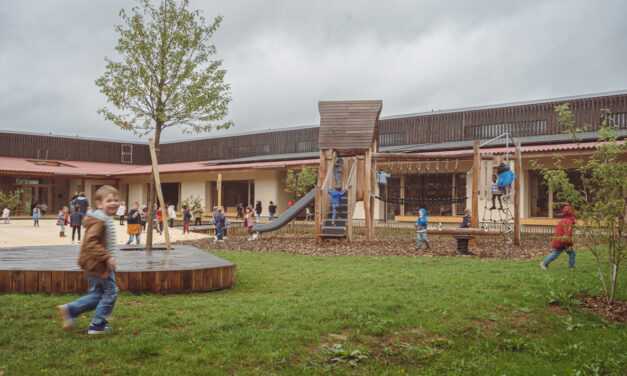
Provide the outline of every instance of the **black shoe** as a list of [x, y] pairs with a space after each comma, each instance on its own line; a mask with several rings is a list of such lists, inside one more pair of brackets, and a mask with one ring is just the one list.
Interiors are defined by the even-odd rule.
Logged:
[[497, 207], [493, 206], [488, 210], [495, 210], [496, 208]]

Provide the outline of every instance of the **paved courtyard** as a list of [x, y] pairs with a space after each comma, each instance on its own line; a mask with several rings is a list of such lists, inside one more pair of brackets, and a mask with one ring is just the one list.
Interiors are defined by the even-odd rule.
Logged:
[[[59, 237], [59, 226], [56, 225], [56, 219], [45, 219], [40, 221], [40, 227], [34, 227], [32, 219], [17, 219], [11, 221], [11, 224], [4, 224], [0, 221], [0, 248], [5, 247], [25, 246], [48, 245], [60, 245], [71, 244], [71, 228], [66, 227], [66, 238]], [[206, 235], [193, 233], [183, 234], [182, 229], [170, 228], [170, 237], [171, 241], [184, 240], [201, 239], [207, 237]], [[121, 226], [116, 222], [118, 244], [122, 244], [126, 242], [129, 236], [126, 233], [126, 225]], [[164, 236], [153, 232], [153, 240], [154, 244], [162, 243], [166, 242]], [[146, 234], [141, 234], [141, 244], [145, 244]]]

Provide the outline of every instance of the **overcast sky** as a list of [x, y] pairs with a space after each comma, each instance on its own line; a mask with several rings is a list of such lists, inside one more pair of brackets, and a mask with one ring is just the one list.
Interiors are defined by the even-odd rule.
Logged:
[[[220, 13], [224, 20], [214, 39], [231, 90], [232, 100], [228, 118], [236, 124], [231, 130], [197, 135], [193, 138], [315, 124], [318, 120], [317, 101], [325, 100], [383, 99], [382, 116], [584, 94], [627, 89], [627, 0], [484, 1], [457, 0], [447, 1], [338, 1], [270, 1], [191, 1], [192, 8], [202, 9], [207, 20]], [[136, 3], [131, 0], [27, 0], [13, 1], [0, 1], [0, 129], [98, 138], [136, 140], [132, 133], [124, 132], [97, 114], [97, 109], [107, 103], [93, 81], [104, 73], [104, 56], [113, 57], [117, 36], [113, 26], [122, 23], [118, 15], [121, 8], [129, 9]], [[189, 138], [175, 129], [168, 129], [161, 139], [167, 141]]]

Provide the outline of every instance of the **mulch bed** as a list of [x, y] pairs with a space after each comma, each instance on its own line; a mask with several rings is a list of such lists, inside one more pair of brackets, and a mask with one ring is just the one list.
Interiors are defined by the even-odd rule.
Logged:
[[615, 300], [610, 306], [606, 302], [605, 297], [601, 296], [594, 297], [580, 297], [576, 298], [582, 303], [582, 309], [592, 311], [603, 316], [610, 321], [615, 321], [625, 323], [627, 323], [627, 301]]
[[[416, 250], [416, 242], [412, 232], [406, 236], [378, 236], [374, 241], [367, 243], [364, 236], [356, 236], [354, 242], [349, 245], [345, 242], [341, 247], [337, 240], [327, 240], [321, 245], [317, 243], [311, 234], [270, 234], [263, 234], [258, 241], [247, 241], [246, 237], [236, 236], [230, 237], [224, 242], [214, 242], [210, 236], [205, 239], [182, 241], [177, 243], [196, 246], [201, 249], [220, 249], [236, 251], [277, 252], [286, 252], [294, 254], [321, 256], [346, 255], [353, 256], [395, 256], [412, 257], [416, 256], [429, 257], [443, 256], [452, 257], [459, 257], [456, 240], [451, 236], [428, 236], [432, 248], [427, 250], [423, 244], [422, 250]], [[484, 237], [479, 239], [478, 245], [469, 247], [470, 257], [499, 259], [522, 260], [534, 258], [546, 255], [551, 252], [550, 241], [546, 240], [522, 240], [522, 246], [514, 246], [506, 247], [502, 237]]]

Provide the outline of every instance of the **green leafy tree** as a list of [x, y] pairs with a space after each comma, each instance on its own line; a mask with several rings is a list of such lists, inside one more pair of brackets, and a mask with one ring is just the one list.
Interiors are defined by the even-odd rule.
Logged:
[[22, 191], [21, 189], [17, 189], [12, 191], [8, 191], [6, 194], [2, 191], [0, 191], [0, 211], [4, 209], [5, 207], [9, 209], [14, 213], [18, 214], [21, 210], [22, 201], [21, 197]]
[[[567, 203], [577, 210], [577, 231], [583, 241], [583, 248], [590, 250], [595, 257], [600, 278], [609, 304], [613, 302], [616, 292], [620, 264], [625, 256], [625, 219], [627, 207], [627, 163], [621, 158], [627, 150], [627, 144], [618, 142], [618, 133], [612, 122], [612, 118], [608, 110], [602, 110], [599, 140], [602, 144], [596, 148], [592, 155], [587, 158], [583, 156], [583, 150], [573, 160], [582, 185], [576, 186], [568, 177], [563, 163], [564, 157], [558, 154], [554, 155], [554, 168], [548, 169], [534, 161], [533, 166], [540, 170], [546, 183], [553, 189], [556, 200], [560, 203]], [[556, 107], [559, 124], [566, 128], [565, 133], [569, 134], [578, 147], [581, 142], [580, 133], [588, 129], [589, 124], [577, 129], [568, 103]]]
[[306, 166], [303, 166], [300, 172], [288, 169], [286, 177], [284, 181], [286, 186], [285, 191], [289, 193], [293, 193], [298, 198], [302, 197], [312, 189], [316, 185], [317, 179], [317, 170]]
[[[164, 0], [157, 8], [148, 0], [138, 0], [139, 6], [133, 7], [129, 15], [124, 9], [119, 13], [123, 23], [115, 28], [119, 35], [116, 49], [120, 60], [106, 59], [105, 73], [96, 80], [96, 84], [114, 108], [102, 107], [98, 112], [123, 130], [131, 131], [138, 135], [152, 135], [158, 155], [161, 134], [165, 129], [176, 126], [186, 133], [207, 132], [213, 129], [225, 129], [233, 125], [231, 121], [222, 122], [227, 114], [230, 101], [230, 86], [224, 82], [225, 70], [221, 68], [222, 60], [211, 59], [217, 50], [210, 40], [221, 23], [222, 17], [218, 16], [208, 25], [200, 12], [188, 9], [189, 2], [184, 0], [179, 4], [173, 0]], [[152, 209], [156, 196], [154, 174], [151, 179], [148, 207]], [[148, 221], [147, 248], [152, 246], [152, 221]]]

